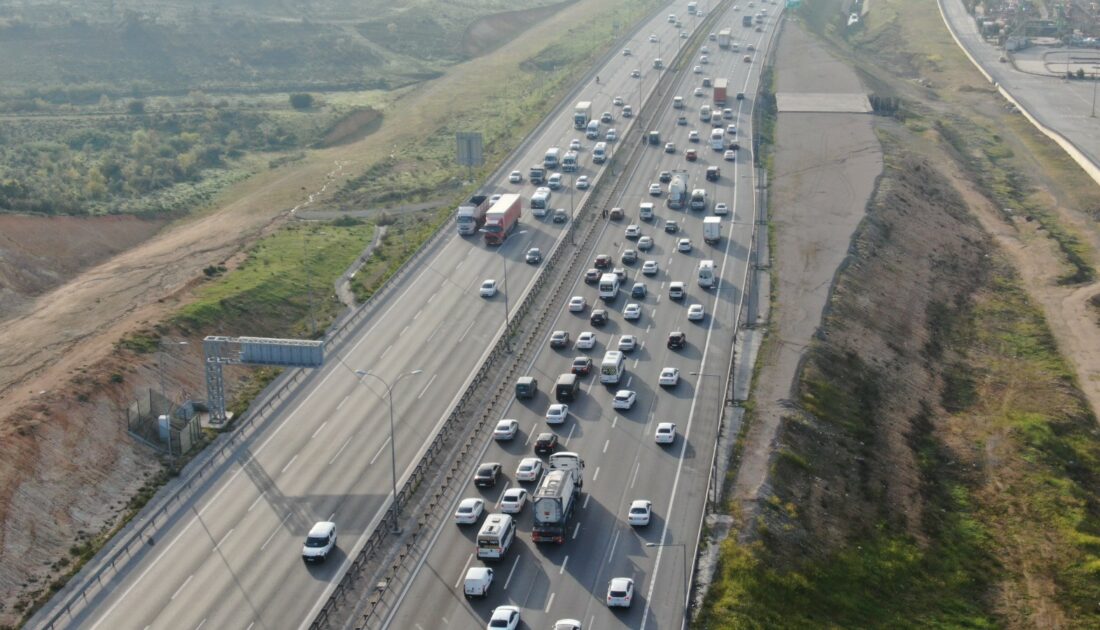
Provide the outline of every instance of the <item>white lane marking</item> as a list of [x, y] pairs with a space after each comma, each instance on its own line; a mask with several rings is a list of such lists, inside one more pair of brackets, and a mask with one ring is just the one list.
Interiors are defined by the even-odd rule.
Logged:
[[171, 600], [174, 600], [180, 593], [190, 582], [194, 576], [192, 573], [179, 588], [175, 591], [171, 597]]
[[634, 472], [630, 486], [633, 490], [637, 479], [638, 473], [640, 470], [640, 461], [636, 461]]
[[555, 593], [551, 593], [550, 598], [549, 596], [548, 601], [544, 610], [545, 611], [543, 612], [548, 614], [549, 610], [552, 605], [555, 595]]
[[379, 356], [379, 360], [381, 360], [388, 352], [392, 347], [392, 343], [391, 345], [387, 346]]
[[350, 442], [354, 436], [353, 434], [347, 438], [344, 443], [329, 462], [329, 465], [333, 464], [346, 447], [350, 444]]
[[250, 623], [245, 630], [250, 630], [254, 627], [255, 623], [254, 621]]
[[563, 446], [568, 446], [568, 444], [573, 435], [574, 431], [575, 431], [576, 425], [574, 424], [575, 425], [571, 425], [570, 430], [563, 444]]
[[582, 506], [582, 509], [586, 509], [587, 507], [588, 502], [591, 497], [591, 493], [587, 494], [584, 502]]
[[371, 460], [369, 462], [368, 466], [372, 466], [385, 449], [389, 443], [391, 438], [387, 437], [387, 438]]
[[400, 337], [404, 335], [404, 333], [408, 331], [409, 327], [410, 326], [406, 325], [399, 334], [398, 337]]
[[616, 530], [613, 540], [610, 553], [608, 555], [608, 559], [607, 561], [609, 565], [614, 558], [614, 552], [619, 536], [620, 532]]
[[[559, 575], [563, 575], [566, 565], [570, 556], [566, 555], [563, 560], [561, 567], [559, 569]], [[575, 539], [575, 534], [574, 537]]]
[[455, 585], [456, 590], [461, 585], [464, 579], [467, 570], [473, 558], [473, 552], [468, 557], [459, 575], [459, 578]]
[[423, 308], [422, 310], [418, 310], [416, 314], [414, 315], [412, 319], [415, 321], [422, 313]]
[[530, 431], [528, 432], [528, 436], [524, 444], [525, 446], [529, 445], [530, 442], [535, 433], [535, 431], [537, 428], [537, 423], [532, 426], [532, 427]]
[[454, 270], [456, 271], [464, 264], [465, 260], [465, 258], [454, 265]]
[[280, 474], [285, 473], [288, 468], [292, 465], [297, 458], [299, 454], [295, 454], [287, 464], [281, 469]]
[[614, 429], [617, 423], [618, 416], [614, 416], [610, 427]]
[[317, 428], [313, 434], [312, 434], [310, 439], [316, 438], [316, 437], [327, 424], [327, 421], [325, 421]]
[[253, 502], [249, 507], [247, 511], [249, 512], [258, 504], [261, 499], [263, 499], [266, 493], [266, 490], [260, 493], [260, 494]]
[[334, 522], [336, 519], [335, 520], [336, 514], [336, 512], [333, 512], [329, 517], [327, 520], [330, 522]]
[[350, 397], [350, 395], [346, 395], [343, 399], [337, 406], [337, 410], [340, 410], [345, 403], [347, 402]]
[[588, 625], [589, 629], [594, 628], [595, 624], [595, 615], [593, 615], [590, 620], [590, 622]]
[[628, 376], [627, 383], [626, 381], [626, 385], [628, 388], [631, 384], [632, 382], [632, 376]]
[[438, 375], [439, 374], [433, 374], [433, 375], [421, 392], [418, 394], [417, 399], [421, 399], [423, 395], [427, 392]]
[[441, 615], [441, 618], [445, 625], [449, 625], [450, 622], [449, 621], [446, 617], [442, 617]]
[[434, 329], [427, 339], [425, 341], [425, 345], [432, 340], [440, 328], [438, 327]]
[[598, 466], [593, 476], [593, 481], [595, 481], [598, 477], [598, 476], [600, 469]]
[[466, 336], [474, 326], [477, 320], [471, 322], [460, 337], [458, 341], [460, 344], [464, 340]]
[[502, 489], [500, 498], [496, 504], [496, 509], [500, 510], [499, 509], [504, 497], [504, 492], [507, 491], [511, 481], [506, 481]]
[[[579, 532], [580, 527], [581, 523], [579, 522], [578, 522], [575, 527], [574, 531], [572, 535], [571, 540], [575, 540]], [[592, 495], [587, 495], [590, 496]]]
[[224, 543], [235, 530], [235, 529], [231, 528], [222, 538], [215, 546], [215, 550], [220, 549]]
[[207, 618], [205, 618], [196, 626], [195, 630], [198, 630], [202, 628], [205, 624], [207, 620]]
[[428, 299], [426, 302], [426, 304], [430, 304], [435, 297], [436, 297], [437, 293], [433, 293]]
[[285, 523], [290, 517], [292, 513], [287, 513], [287, 515], [281, 520], [279, 524], [272, 532], [267, 538], [263, 544], [260, 548], [262, 552], [274, 537], [282, 528]]
[[520, 557], [517, 557], [509, 573], [504, 586], [504, 590], [508, 589], [509, 585], [519, 561]]
[[602, 451], [604, 454], [606, 453], [609, 446], [610, 439], [609, 441], [609, 439], [605, 441], [605, 444], [602, 450]]

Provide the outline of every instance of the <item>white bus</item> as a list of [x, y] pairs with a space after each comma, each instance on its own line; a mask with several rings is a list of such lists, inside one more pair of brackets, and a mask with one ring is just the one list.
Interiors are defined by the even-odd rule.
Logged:
[[605, 273], [600, 276], [598, 291], [599, 289], [599, 297], [605, 300], [614, 300], [617, 296], [619, 289], [620, 281], [618, 275], [614, 273]]
[[618, 384], [625, 370], [625, 363], [624, 354], [620, 351], [606, 351], [601, 365], [600, 382], [607, 384]]
[[713, 260], [703, 260], [699, 262], [698, 275], [698, 283], [700, 286], [708, 288], [714, 286], [715, 278], [715, 264]]
[[719, 151], [725, 148], [724, 130], [720, 127], [712, 130], [710, 138], [711, 149]]
[[515, 538], [515, 524], [511, 516], [506, 514], [490, 514], [486, 519], [477, 536], [477, 555], [479, 559], [501, 559], [509, 548]]

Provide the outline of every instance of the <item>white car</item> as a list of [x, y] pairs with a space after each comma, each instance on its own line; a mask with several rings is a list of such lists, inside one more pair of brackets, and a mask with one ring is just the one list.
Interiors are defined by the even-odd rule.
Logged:
[[550, 174], [546, 182], [547, 186], [551, 191], [556, 190], [560, 190], [563, 185], [563, 174], [559, 172], [555, 172]]
[[515, 170], [510, 173], [509, 178], [510, 183], [523, 183], [523, 176], [520, 170]]
[[653, 241], [651, 237], [647, 236], [642, 236], [637, 243], [637, 248], [643, 251], [651, 249], [653, 245]]
[[675, 423], [667, 422], [663, 422], [658, 424], [655, 434], [655, 442], [659, 444], [670, 444], [675, 441], [676, 429]]
[[501, 512], [511, 514], [521, 512], [526, 503], [528, 496], [527, 490], [521, 488], [510, 488], [503, 493], [500, 502], [500, 508]]
[[607, 132], [605, 137], [606, 141], [613, 142], [617, 140], [617, 130], [614, 128], [610, 128]]
[[630, 607], [632, 600], [634, 589], [634, 582], [631, 578], [623, 577], [616, 577], [609, 581], [606, 601], [608, 607]]
[[651, 500], [634, 500], [631, 504], [628, 513], [628, 523], [633, 526], [644, 526], [649, 524], [651, 518], [652, 506]]
[[590, 349], [595, 346], [597, 338], [594, 332], [586, 331], [579, 334], [574, 345], [575, 349]]
[[703, 319], [705, 314], [704, 307], [700, 304], [694, 304], [689, 307], [687, 315], [688, 320], [693, 321], [699, 321]]
[[516, 470], [516, 477], [517, 481], [537, 481], [541, 475], [543, 470], [543, 465], [540, 459], [531, 457], [522, 459], [519, 464]]
[[693, 73], [698, 74], [702, 74], [702, 67], [699, 65], [695, 65], [693, 68]]
[[549, 424], [562, 424], [566, 419], [569, 412], [569, 408], [567, 404], [561, 404], [560, 403], [550, 405], [545, 415], [546, 421]]
[[491, 206], [497, 202], [502, 196], [502, 194], [493, 194], [492, 196], [491, 194], [489, 201], [489, 205]]
[[623, 318], [626, 320], [636, 320], [641, 318], [641, 307], [636, 303], [629, 303], [624, 307], [623, 314]]
[[459, 504], [453, 516], [455, 524], [473, 524], [477, 522], [481, 515], [484, 509], [484, 501], [479, 498], [465, 498]]
[[655, 196], [660, 196], [662, 193], [661, 184], [654, 182], [649, 187], [648, 191], [650, 195]]
[[631, 224], [626, 227], [624, 232], [625, 238], [630, 239], [638, 239], [641, 235], [640, 226], [636, 224]]
[[555, 622], [551, 630], [582, 630], [582, 626], [580, 621], [573, 619], [562, 619]]
[[302, 549], [303, 561], [312, 562], [324, 561], [336, 547], [337, 537], [335, 523], [328, 521], [322, 521], [314, 524], [308, 533]]
[[497, 282], [493, 279], [488, 279], [483, 282], [480, 288], [480, 296], [486, 298], [490, 298], [496, 295], [497, 289]]
[[677, 247], [678, 251], [686, 253], [692, 251], [692, 243], [690, 239], [686, 238], [683, 238], [678, 240]]
[[583, 312], [587, 306], [586, 299], [582, 296], [574, 296], [569, 299], [568, 308], [570, 312]]
[[698, 87], [694, 89], [693, 95], [696, 97], [700, 97], [704, 96], [704, 90], [700, 87]]
[[737, 130], [736, 125], [732, 124], [728, 124], [726, 128], [726, 132], [727, 134], [732, 136], [737, 134]]
[[613, 404], [613, 408], [627, 410], [631, 409], [636, 400], [636, 392], [632, 390], [620, 390], [615, 393]]
[[650, 34], [649, 37], [649, 42], [651, 43], [655, 43], [659, 40], [655, 34]]
[[624, 56], [630, 56], [633, 54], [632, 53], [631, 49], [627, 48], [623, 49], [622, 54]]
[[676, 386], [678, 383], [680, 375], [678, 369], [673, 367], [663, 367], [659, 376], [659, 386]]
[[713, 213], [716, 215], [725, 215], [729, 213], [729, 208], [727, 204], [722, 202], [714, 204]]
[[640, 78], [641, 76], [640, 70], [636, 68], [631, 71], [631, 77], [634, 78]]
[[520, 608], [516, 606], [507, 605], [503, 606], [499, 606], [493, 610], [490, 620], [487, 626], [487, 630], [516, 630], [520, 622]]
[[689, 142], [699, 142], [700, 138], [699, 132], [696, 130], [690, 130], [688, 137]]
[[653, 260], [646, 260], [643, 264], [641, 268], [641, 272], [645, 275], [649, 276], [656, 275], [659, 270], [657, 261]]
[[736, 161], [736, 152], [732, 150], [727, 150], [724, 154], [724, 161]]
[[710, 50], [708, 45], [703, 45], [700, 50], [702, 54], [709, 54]]
[[580, 140], [575, 138], [570, 141], [569, 146], [570, 150], [580, 150], [582, 146]]
[[518, 421], [514, 419], [502, 419], [497, 424], [493, 432], [493, 438], [496, 440], [510, 440], [514, 438], [518, 431], [519, 425]]
[[638, 346], [637, 339], [634, 335], [624, 335], [620, 337], [617, 345], [618, 349], [623, 352], [629, 352], [634, 350]]
[[701, 55], [700, 58], [700, 63], [705, 65], [710, 63], [709, 62], [709, 56], [707, 55]]
[[612, 104], [615, 106], [621, 106], [625, 103], [624, 102], [623, 98], [620, 96], [615, 96], [613, 99]]
[[587, 175], [580, 175], [576, 180], [575, 185], [578, 190], [584, 190], [588, 189], [590, 184], [589, 179]]

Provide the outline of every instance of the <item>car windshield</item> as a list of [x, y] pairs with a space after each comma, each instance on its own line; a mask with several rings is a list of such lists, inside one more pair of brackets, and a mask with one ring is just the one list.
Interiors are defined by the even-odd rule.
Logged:
[[639, 514], [643, 514], [646, 512], [646, 508], [642, 507], [635, 507], [631, 509], [631, 513]]
[[622, 590], [613, 590], [609, 593], [612, 597], [617, 598], [625, 597], [626, 593], [626, 591]]
[[312, 548], [320, 548], [325, 546], [329, 543], [327, 537], [317, 537], [311, 536], [306, 539], [305, 546]]
[[509, 623], [507, 618], [499, 618], [491, 620], [489, 627], [496, 628], [507, 628]]

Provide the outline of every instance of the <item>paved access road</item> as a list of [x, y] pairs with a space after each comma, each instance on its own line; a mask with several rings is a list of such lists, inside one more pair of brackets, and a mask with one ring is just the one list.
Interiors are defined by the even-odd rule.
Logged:
[[[627, 270], [627, 289], [636, 281], [646, 282], [650, 295], [641, 301], [622, 294], [610, 303], [599, 300], [596, 287], [576, 278], [571, 294], [586, 297], [589, 307], [580, 314], [560, 303], [553, 329], [568, 331], [574, 341], [582, 331], [595, 331], [599, 340], [592, 350], [550, 349], [547, 338], [528, 369], [542, 390], [534, 400], [513, 401], [502, 417], [518, 419], [521, 429], [513, 441], [487, 442], [480, 461], [502, 463], [503, 476], [494, 488], [480, 490], [470, 482], [455, 502], [467, 497], [483, 497], [489, 512], [497, 512], [504, 489], [522, 487], [533, 493], [537, 483], [515, 481], [519, 460], [533, 456], [534, 436], [547, 430], [558, 434], [562, 449], [579, 453], [586, 462], [584, 491], [564, 545], [531, 542], [532, 509], [529, 503], [518, 516], [518, 535], [504, 558], [491, 563], [496, 579], [485, 600], [466, 601], [461, 588], [467, 568], [484, 564], [476, 556], [476, 536], [481, 524], [458, 526], [447, 520], [384, 620], [386, 628], [418, 629], [484, 627], [496, 605], [516, 605], [522, 609], [522, 628], [549, 628], [560, 618], [580, 619], [586, 629], [681, 627], [690, 570], [717, 433], [717, 416], [735, 330], [735, 313], [741, 298], [755, 208], [750, 150], [752, 95], [756, 88], [762, 52], [746, 52], [746, 43], [764, 49], [773, 35], [779, 7], [768, 4], [770, 15], [761, 34], [740, 26], [742, 12], [731, 10], [722, 23], [731, 25], [741, 51], [719, 50], [715, 42], [707, 42], [711, 63], [696, 75], [689, 65], [648, 126], [676, 144], [674, 155], [650, 146], [634, 170], [623, 175], [630, 179], [620, 204], [628, 214], [623, 222], [608, 221], [592, 254], [611, 254], [617, 267], [623, 250], [637, 245], [624, 237], [624, 227], [635, 222], [656, 244]], [[589, 355], [597, 365], [623, 334], [637, 335], [643, 346], [629, 354], [624, 385], [602, 386], [597, 373], [583, 378], [582, 392], [564, 424], [550, 426], [544, 419], [557, 375], [568, 370], [574, 356]], [[722, 218], [722, 240], [713, 246], [702, 242], [703, 219], [711, 211], [671, 210], [646, 192], [661, 170], [687, 169], [692, 187], [707, 188], [711, 200], [729, 203], [733, 213]], [[728, 78], [734, 119], [743, 148], [734, 164], [705, 145], [712, 125], [699, 121], [700, 105], [711, 102], [712, 90], [692, 96], [703, 76]], [[628, 576], [635, 581], [635, 597], [630, 609], [610, 609], [604, 604], [608, 580]], [[653, 520], [647, 527], [633, 528], [626, 523], [626, 510], [635, 498], [653, 501]], [[712, 258], [720, 271], [720, 285], [707, 291], [695, 282], [698, 263]], [[634, 408], [624, 412], [612, 409], [613, 394], [620, 386], [638, 392]], [[654, 443], [655, 426], [663, 420], [677, 423], [676, 442], [664, 446]], [[680, 369], [681, 383], [673, 388], [658, 387], [658, 373], [665, 365]], [[686, 331], [689, 345], [679, 351], [666, 348], [666, 338], [671, 330]], [[587, 319], [593, 307], [608, 308], [611, 322], [597, 329]], [[638, 220], [640, 202], [657, 201], [656, 221]], [[671, 281], [685, 281], [688, 295], [680, 302], [667, 298]], [[632, 301], [644, 306], [641, 320], [625, 321], [621, 311]], [[687, 321], [686, 312], [691, 304], [703, 304], [707, 316], [700, 322]], [[717, 184], [704, 181], [708, 165], [720, 165], [723, 174]], [[645, 277], [639, 271], [643, 260], [658, 261], [658, 275]], [[677, 239], [689, 236], [695, 245], [690, 253], [677, 252]], [[662, 229], [665, 219], [678, 220], [681, 231], [672, 235]], [[671, 108], [674, 95], [681, 95], [687, 105], [682, 111]], [[697, 129], [703, 139], [698, 145], [687, 141], [690, 129]], [[699, 151], [698, 162], [684, 161], [687, 147]], [[738, 90], [750, 95], [749, 100], [733, 100]], [[680, 114], [687, 116], [687, 126], [675, 122]]]
[[[525, 205], [520, 227], [501, 247], [487, 248], [479, 237], [451, 237], [405, 281], [405, 285], [376, 315], [366, 318], [349, 340], [329, 354], [326, 367], [318, 370], [242, 443], [236, 457], [223, 465], [157, 534], [155, 540], [62, 620], [62, 625], [87, 628], [286, 628], [307, 626], [391, 501], [389, 421], [384, 388], [371, 378], [359, 379], [354, 370], [367, 369], [390, 382], [417, 369], [422, 373], [402, 378], [394, 389], [397, 471], [401, 485], [504, 325], [504, 296], [478, 298], [478, 286], [487, 278], [503, 279], [505, 265], [512, 308], [534, 278], [538, 268], [522, 262], [529, 246], [548, 252], [565, 234], [565, 226], [533, 218]], [[630, 70], [651, 63], [647, 34], [657, 34], [667, 59], [680, 43], [678, 32], [661, 11], [629, 45], [640, 52], [632, 58], [615, 55], [597, 71], [602, 83], [588, 82], [580, 95], [596, 102], [595, 111], [611, 110], [611, 95], [622, 94], [634, 107], [655, 84], [653, 72], [634, 80]], [[570, 99], [533, 138], [511, 158], [499, 181], [489, 182], [488, 191], [533, 193], [533, 186], [507, 184], [507, 172], [541, 162], [547, 146], [564, 146], [579, 133], [571, 126], [574, 100]], [[310, 525], [319, 520], [335, 520], [340, 541], [335, 555], [325, 565], [305, 566], [299, 552]], [[555, 193], [551, 206], [568, 208], [568, 194]], [[597, 170], [585, 156], [579, 174], [595, 175]], [[692, 333], [693, 348], [700, 348], [702, 333]], [[668, 257], [667, 244], [658, 252]], [[695, 23], [685, 18], [685, 30]]]
[[1093, 164], [1090, 173], [1095, 179], [1100, 165], [1100, 118], [1093, 117], [1094, 86], [1092, 81], [1068, 81], [1058, 78], [1033, 75], [1015, 70], [1011, 64], [999, 62], [1001, 50], [983, 40], [972, 17], [967, 14], [961, 0], [939, 0], [942, 9], [956, 35], [968, 52], [988, 74], [1024, 108], [1043, 125], [1059, 134], [1081, 152]]

